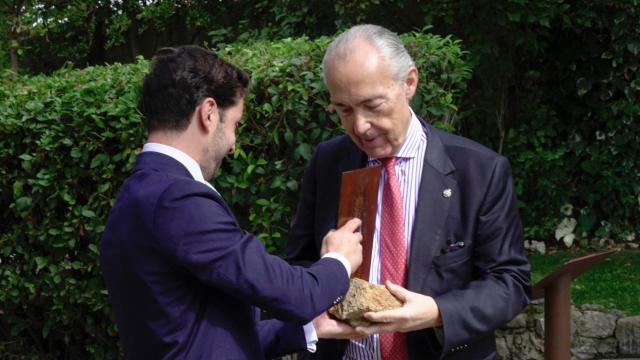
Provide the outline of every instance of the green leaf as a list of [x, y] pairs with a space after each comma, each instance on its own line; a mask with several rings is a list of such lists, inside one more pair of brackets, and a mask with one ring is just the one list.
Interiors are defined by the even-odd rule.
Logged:
[[592, 85], [590, 81], [584, 78], [579, 78], [576, 83], [577, 92], [578, 96], [582, 96], [584, 95], [591, 90]]
[[70, 156], [73, 158], [80, 158], [82, 155], [82, 153], [80, 149], [78, 148], [73, 148], [72, 150], [71, 148]]
[[311, 147], [309, 144], [305, 143], [300, 143], [294, 152], [294, 157], [297, 158], [301, 158], [307, 160], [311, 159]]
[[42, 330], [42, 336], [45, 340], [47, 338], [50, 332], [51, 326], [51, 322], [47, 321], [43, 327]]
[[99, 252], [98, 247], [94, 244], [89, 244], [88, 247], [91, 251], [91, 252], [95, 254], [99, 254]]
[[284, 134], [285, 142], [290, 145], [293, 143], [293, 135], [291, 131], [289, 130], [287, 130]]
[[23, 182], [21, 181], [15, 181], [13, 184], [13, 192], [14, 198], [18, 198], [22, 195], [23, 187]]
[[66, 192], [62, 192], [61, 195], [64, 201], [66, 201], [68, 204], [73, 205], [76, 203], [75, 198], [69, 194], [69, 193], [65, 191]]
[[25, 197], [18, 198], [15, 203], [18, 210], [24, 210], [30, 207], [32, 203], [32, 198], [30, 197]]
[[91, 162], [90, 166], [92, 169], [102, 164], [106, 164], [108, 161], [108, 156], [104, 154], [99, 154], [95, 156]]
[[510, 21], [515, 22], [519, 22], [522, 14], [518, 12], [519, 13], [507, 13], [507, 15]]
[[95, 218], [96, 216], [95, 212], [91, 210], [87, 209], [82, 209], [81, 214], [86, 217], [89, 218]]
[[46, 267], [49, 263], [48, 259], [44, 257], [36, 257], [35, 259], [37, 266], [36, 271], [40, 271], [42, 268]]
[[286, 185], [289, 190], [292, 191], [297, 191], [298, 187], [298, 183], [297, 181], [292, 179], [293, 180], [289, 180]]
[[267, 206], [271, 203], [269, 201], [263, 198], [261, 198], [257, 200], [254, 202], [258, 205], [263, 206]]

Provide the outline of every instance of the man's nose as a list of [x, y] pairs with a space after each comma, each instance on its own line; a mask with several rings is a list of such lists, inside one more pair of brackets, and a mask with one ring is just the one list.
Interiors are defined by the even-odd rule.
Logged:
[[353, 129], [356, 135], [361, 136], [362, 136], [370, 129], [370, 125], [369, 120], [360, 113], [356, 113], [355, 115], [354, 113], [354, 118]]

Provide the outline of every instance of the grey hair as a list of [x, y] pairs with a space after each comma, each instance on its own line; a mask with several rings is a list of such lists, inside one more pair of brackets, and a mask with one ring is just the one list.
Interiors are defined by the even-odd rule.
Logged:
[[327, 65], [330, 59], [336, 56], [345, 57], [352, 51], [351, 47], [356, 40], [361, 39], [367, 41], [377, 49], [381, 57], [386, 64], [389, 71], [393, 79], [401, 83], [405, 81], [410, 67], [414, 66], [414, 62], [404, 46], [402, 41], [397, 34], [381, 26], [369, 24], [360, 25], [354, 26], [344, 32], [331, 42], [326, 51], [322, 62], [323, 68], [323, 75], [326, 83], [327, 71]]

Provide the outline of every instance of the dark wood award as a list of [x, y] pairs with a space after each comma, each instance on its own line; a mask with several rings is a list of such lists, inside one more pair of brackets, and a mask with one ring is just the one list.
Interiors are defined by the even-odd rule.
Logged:
[[571, 310], [571, 281], [583, 273], [589, 270], [612, 254], [616, 249], [602, 253], [589, 255], [569, 260], [560, 267], [534, 285], [532, 289], [532, 299], [538, 299], [544, 297], [545, 327], [544, 343], [545, 351], [545, 360], [563, 360], [571, 358], [571, 337], [570, 332]]
[[374, 230], [381, 168], [379, 165], [345, 172], [342, 174], [337, 227], [339, 227], [352, 218], [356, 217], [362, 219], [361, 231], [363, 238], [362, 242], [363, 250], [363, 263], [352, 276], [369, 282], [369, 274]]

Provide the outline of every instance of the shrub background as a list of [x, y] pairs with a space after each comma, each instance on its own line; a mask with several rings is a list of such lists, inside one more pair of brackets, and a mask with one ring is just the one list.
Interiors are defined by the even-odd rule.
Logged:
[[[139, 85], [148, 67], [147, 61], [140, 59], [136, 64], [86, 68], [82, 70], [62, 69], [49, 76], [17, 76], [6, 72], [0, 79], [0, 209], [3, 221], [0, 227], [0, 353], [6, 358], [113, 358], [118, 356], [117, 334], [98, 262], [98, 244], [108, 212], [121, 184], [130, 171], [146, 135], [136, 108], [139, 96]], [[222, 173], [215, 183], [244, 226], [256, 234], [271, 252], [280, 253], [293, 212], [303, 169], [317, 143], [342, 132], [336, 115], [327, 113], [328, 95], [322, 82], [320, 62], [329, 38], [314, 40], [304, 38], [232, 44], [218, 50], [227, 59], [252, 73], [251, 91], [246, 99], [246, 117], [239, 129], [236, 153], [225, 161]], [[421, 71], [421, 83], [413, 105], [417, 113], [429, 116], [436, 125], [450, 130], [454, 128], [457, 110], [455, 103], [464, 92], [472, 71], [458, 42], [448, 37], [411, 33], [402, 36]]]

